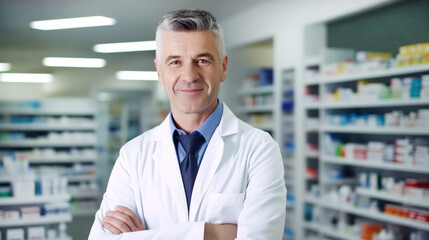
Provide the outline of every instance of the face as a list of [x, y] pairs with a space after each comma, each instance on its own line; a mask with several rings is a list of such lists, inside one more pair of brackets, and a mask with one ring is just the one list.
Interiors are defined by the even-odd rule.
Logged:
[[162, 49], [160, 63], [155, 59], [155, 64], [158, 74], [159, 81], [164, 87], [169, 98], [173, 114], [198, 114], [202, 116], [209, 115], [215, 108], [217, 104], [217, 98], [221, 82], [226, 79], [227, 57], [220, 58], [215, 35], [211, 32], [195, 31], [190, 32], [167, 32], [164, 36], [162, 42]]

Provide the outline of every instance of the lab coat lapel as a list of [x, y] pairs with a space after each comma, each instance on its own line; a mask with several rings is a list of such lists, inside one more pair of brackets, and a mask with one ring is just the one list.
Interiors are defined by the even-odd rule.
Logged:
[[186, 197], [183, 185], [179, 166], [171, 134], [169, 127], [168, 116], [167, 119], [161, 124], [159, 129], [154, 135], [154, 140], [157, 141], [155, 152], [153, 156], [154, 164], [158, 172], [162, 176], [162, 180], [166, 182], [170, 189], [174, 198], [173, 202], [178, 202], [181, 220], [182, 222], [186, 222], [188, 219], [188, 215]]
[[220, 136], [218, 131], [215, 131], [209, 144], [206, 150], [202, 161], [198, 171], [193, 190], [192, 195], [190, 210], [190, 220], [195, 220], [197, 211], [208, 188], [215, 174], [223, 155], [224, 142]]
[[202, 161], [198, 171], [193, 190], [190, 209], [189, 216], [189, 221], [197, 221], [197, 216], [198, 210], [205, 195], [215, 175], [224, 154], [224, 142], [223, 137], [232, 134], [236, 133], [238, 130], [238, 124], [237, 120], [229, 108], [224, 103], [224, 110], [223, 115], [218, 127], [214, 132], [206, 150]]

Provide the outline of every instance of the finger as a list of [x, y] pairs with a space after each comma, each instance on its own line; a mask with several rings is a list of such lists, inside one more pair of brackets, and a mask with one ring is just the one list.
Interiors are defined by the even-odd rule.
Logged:
[[122, 232], [117, 228], [111, 224], [107, 222], [103, 222], [103, 227], [108, 230], [112, 232], [114, 234], [121, 234]]
[[128, 208], [124, 206], [118, 206], [117, 205], [116, 210], [125, 214], [129, 216], [132, 221], [134, 225], [135, 227], [136, 225], [137, 230], [144, 230], [144, 227], [139, 220], [137, 216], [133, 211]]
[[112, 225], [120, 231], [119, 233], [131, 232], [131, 230], [129, 226], [123, 221], [115, 217], [106, 216], [103, 220], [103, 223]]
[[[120, 222], [113, 222], [116, 224], [125, 224], [130, 231], [137, 231], [142, 230], [144, 229], [140, 229], [136, 226], [134, 224], [130, 217], [130, 216], [118, 211], [107, 211], [106, 213], [106, 217], [111, 217], [119, 221]], [[115, 226], [119, 227], [116, 225], [115, 225]]]

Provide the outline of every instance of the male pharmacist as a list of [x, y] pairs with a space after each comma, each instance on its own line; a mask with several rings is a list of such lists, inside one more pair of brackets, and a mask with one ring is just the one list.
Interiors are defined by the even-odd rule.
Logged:
[[218, 100], [219, 84], [226, 79], [227, 64], [228, 58], [225, 54], [222, 30], [210, 12], [198, 10], [181, 10], [171, 12], [164, 16], [157, 27], [156, 36], [157, 46], [155, 64], [158, 73], [159, 83], [163, 85], [170, 101], [171, 112], [161, 124], [126, 143], [122, 148], [111, 174], [107, 189], [91, 230], [89, 239], [177, 239], [181, 240], [202, 239], [250, 239], [273, 240], [282, 239], [285, 218], [286, 192], [283, 176], [283, 166], [278, 144], [266, 133], [252, 127], [236, 118], [226, 104]]

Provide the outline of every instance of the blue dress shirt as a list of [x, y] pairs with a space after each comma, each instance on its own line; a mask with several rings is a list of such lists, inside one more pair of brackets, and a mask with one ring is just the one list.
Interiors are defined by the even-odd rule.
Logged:
[[[200, 132], [203, 136], [205, 138], [205, 142], [201, 146], [197, 154], [197, 162], [198, 166], [199, 166], [212, 136], [215, 130], [218, 126], [220, 122], [222, 116], [223, 110], [223, 104], [219, 101], [215, 110], [204, 122], [196, 131]], [[180, 135], [186, 135], [185, 131], [178, 129], [174, 123], [172, 114], [170, 114], [170, 126], [171, 134], [175, 147], [178, 160], [179, 160], [179, 164], [182, 162], [186, 155], [185, 151], [181, 145], [178, 141], [174, 139], [174, 134], [176, 130]]]

